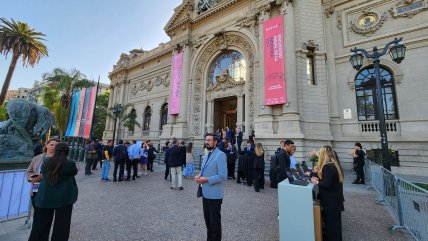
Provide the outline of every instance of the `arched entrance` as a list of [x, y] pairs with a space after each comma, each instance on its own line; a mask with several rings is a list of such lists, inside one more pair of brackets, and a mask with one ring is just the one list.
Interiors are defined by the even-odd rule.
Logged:
[[214, 100], [214, 130], [219, 130], [224, 129], [225, 131], [226, 127], [227, 127], [232, 130], [236, 129], [237, 117], [237, 98], [238, 97], [234, 96], [232, 97], [228, 97]]
[[[255, 98], [254, 77], [254, 48], [250, 41], [240, 33], [234, 32], [218, 33], [215, 38], [211, 40], [201, 52], [198, 58], [194, 59], [195, 67], [193, 70], [194, 74], [194, 79], [192, 105], [192, 116], [191, 120], [192, 132], [195, 136], [203, 133], [203, 127], [207, 127], [209, 131], [213, 131], [215, 127], [233, 122], [236, 115], [236, 123], [228, 127], [231, 128], [237, 125], [240, 127], [244, 126], [251, 130], [254, 121], [256, 96]], [[246, 61], [245, 78], [236, 80], [230, 70], [222, 72], [220, 76], [211, 76], [210, 71], [213, 63], [217, 57], [229, 51], [230, 53], [237, 52], [241, 53]], [[224, 110], [229, 103], [236, 103], [235, 114], [234, 116], [231, 110]], [[222, 121], [216, 120], [218, 116], [224, 119]], [[212, 78], [216, 78], [215, 83], [211, 83]]]

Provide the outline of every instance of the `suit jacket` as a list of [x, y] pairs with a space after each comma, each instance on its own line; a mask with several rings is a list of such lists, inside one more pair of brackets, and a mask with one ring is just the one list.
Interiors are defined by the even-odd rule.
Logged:
[[253, 168], [255, 168], [264, 169], [265, 165], [264, 156], [264, 152], [263, 155], [260, 156], [254, 155]]
[[176, 145], [171, 146], [173, 147], [168, 148], [168, 149], [165, 154], [165, 161], [168, 165], [170, 167], [178, 167], [182, 165], [182, 158], [181, 160], [182, 154], [182, 148]]
[[217, 148], [215, 148], [212, 153], [208, 160], [208, 154], [205, 156], [202, 165], [203, 169], [201, 175], [208, 178], [208, 182], [203, 184], [202, 185], [202, 189], [203, 197], [209, 199], [223, 199], [224, 195], [224, 186], [223, 182], [227, 180], [227, 161], [226, 154]]
[[51, 185], [48, 181], [48, 171], [45, 166], [42, 166], [42, 172], [43, 178], [40, 184], [38, 192], [35, 199], [35, 206], [39, 208], [59, 208], [74, 204], [77, 200], [78, 194], [78, 188], [74, 176], [77, 174], [78, 170], [74, 162], [68, 160], [62, 167], [62, 169], [60, 170], [57, 183]]
[[326, 163], [322, 168], [322, 175], [321, 179], [318, 184], [319, 188], [319, 196], [321, 204], [326, 212], [339, 212], [344, 210], [344, 206], [343, 187], [339, 180], [339, 175], [337, 169], [333, 163]]
[[240, 132], [238, 132], [237, 136], [237, 140], [238, 144], [240, 141], [242, 144], [243, 138], [243, 133], [241, 130]]
[[290, 171], [290, 165], [291, 163], [289, 154], [284, 150], [282, 149], [277, 155], [278, 161], [277, 165], [279, 165], [279, 170], [277, 170], [277, 175], [278, 183], [286, 179], [287, 177], [286, 171]]

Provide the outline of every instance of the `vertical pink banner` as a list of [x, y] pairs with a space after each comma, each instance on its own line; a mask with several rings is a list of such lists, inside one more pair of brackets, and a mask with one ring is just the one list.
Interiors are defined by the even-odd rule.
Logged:
[[87, 114], [86, 120], [84, 128], [84, 133], [83, 137], [84, 139], [88, 139], [90, 137], [92, 125], [92, 121], [94, 113], [95, 104], [97, 93], [97, 86], [93, 86], [91, 90], [91, 95], [88, 109]]
[[169, 114], [179, 114], [180, 110], [181, 85], [182, 77], [182, 75], [183, 53], [182, 52], [173, 56], [172, 65], [172, 81], [170, 97], [169, 112]]
[[82, 89], [80, 92], [80, 97], [79, 102], [77, 115], [75, 128], [74, 131], [74, 137], [78, 137], [79, 135], [80, 125], [83, 109], [84, 102], [86, 89]]
[[264, 68], [265, 90], [265, 94], [264, 105], [274, 105], [286, 103], [286, 85], [285, 76], [284, 53], [284, 33], [283, 16], [279, 16], [263, 23], [264, 35]]

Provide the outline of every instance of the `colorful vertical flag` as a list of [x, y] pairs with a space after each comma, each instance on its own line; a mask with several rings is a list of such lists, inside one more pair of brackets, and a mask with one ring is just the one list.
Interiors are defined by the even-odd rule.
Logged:
[[70, 111], [67, 126], [65, 133], [65, 136], [70, 136], [70, 130], [72, 126], [73, 120], [75, 109], [76, 93], [77, 92], [73, 92], [72, 94], [72, 98], [70, 106]]
[[80, 93], [81, 93], [80, 91], [76, 91], [75, 94], [74, 108], [74, 112], [72, 118], [72, 123], [68, 136], [75, 137], [74, 133], [75, 133], [76, 124], [76, 120], [78, 115], [79, 109]]
[[86, 120], [86, 122], [84, 126], [84, 133], [83, 138], [88, 139], [90, 136], [91, 132], [95, 106], [97, 93], [98, 86], [95, 86], [91, 88], [90, 99], [87, 115]]
[[78, 137], [83, 137], [84, 133], [85, 123], [86, 125], [86, 120], [88, 113], [89, 104], [91, 97], [91, 88], [86, 88], [85, 91], [85, 95], [83, 107], [81, 119], [80, 124], [79, 133]]
[[80, 125], [81, 117], [82, 119], [83, 106], [85, 98], [85, 89], [82, 89], [80, 92], [80, 97], [79, 101], [78, 112], [75, 124], [74, 135], [72, 136], [78, 137], [79, 135]]

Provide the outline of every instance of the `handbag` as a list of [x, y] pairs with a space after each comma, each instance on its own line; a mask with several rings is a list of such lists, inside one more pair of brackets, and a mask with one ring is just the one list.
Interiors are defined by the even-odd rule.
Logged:
[[197, 198], [199, 198], [203, 196], [202, 191], [202, 186], [200, 185], [198, 185], [197, 196]]

